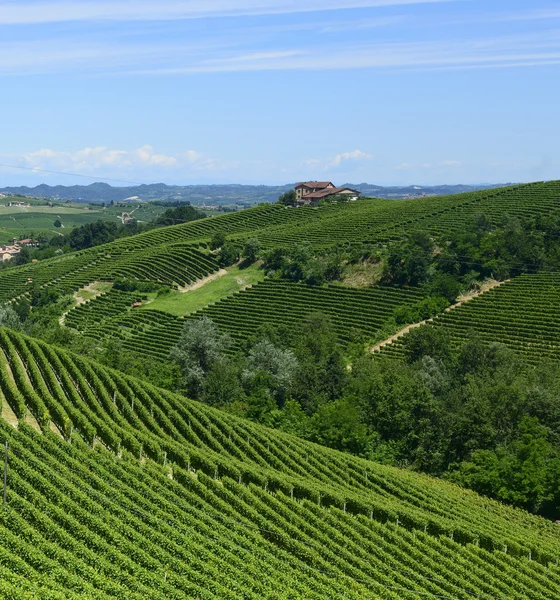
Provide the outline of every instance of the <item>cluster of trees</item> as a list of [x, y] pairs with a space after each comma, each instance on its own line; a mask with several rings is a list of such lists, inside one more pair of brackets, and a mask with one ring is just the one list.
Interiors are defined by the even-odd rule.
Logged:
[[472, 287], [478, 281], [489, 277], [501, 280], [527, 272], [536, 272], [543, 268], [558, 268], [560, 264], [560, 251], [558, 243], [560, 236], [560, 212], [534, 218], [522, 219], [505, 215], [497, 225], [483, 214], [477, 216], [471, 225], [449, 237], [438, 240], [421, 231], [412, 233], [404, 242], [390, 246], [387, 252], [383, 276], [384, 282], [404, 285], [431, 285], [440, 289], [449, 300], [463, 287]]
[[183, 204], [174, 208], [169, 208], [150, 223], [141, 224], [134, 220], [125, 224], [119, 224], [115, 222], [104, 220], [100, 220], [77, 227], [71, 230], [67, 235], [57, 236], [51, 239], [50, 244], [56, 248], [66, 247], [70, 250], [80, 250], [96, 246], [156, 228], [197, 220], [206, 217], [205, 213], [187, 204]]
[[232, 353], [232, 340], [209, 319], [189, 321], [171, 357], [182, 376], [184, 392], [207, 403], [322, 444], [388, 464], [415, 469], [437, 476], [442, 476], [496, 498], [553, 518], [560, 518], [560, 406], [557, 401], [560, 390], [560, 366], [546, 363], [535, 369], [524, 364], [512, 351], [500, 344], [485, 344], [474, 338], [456, 352], [442, 329], [421, 327], [406, 337], [406, 362], [364, 355], [348, 369], [329, 319], [321, 314], [310, 315], [300, 330], [262, 328], [241, 353]]
[[238, 245], [227, 239], [223, 232], [216, 232], [213, 236], [210, 243], [210, 249], [217, 253], [219, 265], [225, 267], [233, 265], [241, 258], [243, 259], [243, 266], [247, 266], [253, 263], [259, 259], [261, 252], [260, 242], [255, 238], [251, 238], [246, 241], [243, 246]]
[[346, 265], [350, 259], [347, 253], [341, 249], [337, 248], [331, 250], [319, 252], [308, 243], [301, 243], [290, 247], [277, 247], [263, 254], [263, 266], [268, 276], [284, 278], [293, 281], [303, 281], [311, 285], [316, 285], [342, 279]]

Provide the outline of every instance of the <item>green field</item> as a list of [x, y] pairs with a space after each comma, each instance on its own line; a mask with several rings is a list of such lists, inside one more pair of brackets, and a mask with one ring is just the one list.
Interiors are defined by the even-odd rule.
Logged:
[[162, 390], [11, 331], [0, 328], [0, 384], [2, 395], [1, 438], [9, 443], [7, 504], [0, 511], [0, 593], [4, 598], [77, 599], [262, 598], [309, 599], [414, 599], [425, 597], [465, 600], [471, 597], [546, 600], [560, 597], [560, 532], [557, 525], [481, 497], [450, 484], [339, 453], [251, 423]]
[[[104, 208], [100, 205], [93, 206], [79, 203], [69, 203], [59, 204], [54, 201], [53, 206], [48, 206], [46, 201], [40, 201], [29, 199], [7, 197], [0, 199], [0, 243], [11, 242], [12, 238], [46, 236], [63, 235], [73, 228], [99, 220], [106, 220], [119, 224], [123, 223], [120, 217], [123, 212], [129, 212], [141, 222], [147, 222], [152, 220], [166, 208], [145, 204], [132, 204], [124, 206], [108, 206]], [[30, 203], [31, 207], [9, 207], [5, 204], [12, 201]], [[53, 224], [57, 219], [61, 221], [63, 227], [57, 228]]]
[[448, 235], [471, 223], [478, 214], [485, 214], [491, 223], [499, 223], [504, 214], [514, 217], [534, 217], [553, 213], [560, 208], [560, 182], [545, 182], [450, 196], [405, 200], [363, 199], [357, 202], [325, 205], [320, 207], [289, 208], [278, 205], [266, 205], [183, 224], [158, 229], [98, 247], [5, 272], [0, 275], [0, 299], [9, 299], [27, 291], [29, 277], [40, 284], [56, 286], [61, 293], [72, 292], [100, 278], [128, 277], [184, 286], [217, 270], [218, 266], [214, 256], [208, 253], [207, 246], [214, 233], [223, 232], [241, 246], [248, 237], [257, 237], [263, 250], [305, 242], [319, 249], [340, 246], [382, 246], [403, 240], [413, 231], [427, 232], [431, 235]]
[[[330, 449], [212, 408], [34, 338], [0, 327], [0, 442], [8, 441], [7, 502], [0, 510], [0, 598], [50, 600], [77, 599], [332, 600], [344, 599], [549, 600], [560, 598], [560, 528], [555, 523], [492, 500], [447, 482], [416, 473], [411, 461], [401, 470]], [[22, 296], [35, 298], [36, 287], [74, 296], [74, 305], [62, 319], [81, 341], [95, 349], [122, 346], [124, 360], [162, 368], [187, 321], [206, 315], [233, 339], [229, 358], [264, 327], [299, 333], [311, 313], [327, 314], [332, 324], [332, 345], [337, 351], [386, 337], [396, 326], [395, 310], [413, 309], [427, 297], [424, 287], [368, 285], [379, 278], [380, 263], [355, 265], [348, 273], [346, 284], [314, 286], [265, 276], [258, 263], [244, 270], [236, 266], [223, 273], [208, 242], [220, 231], [241, 248], [247, 238], [258, 238], [264, 250], [307, 242], [317, 249], [339, 246], [380, 250], [416, 231], [444, 237], [469, 225], [480, 212], [497, 224], [504, 214], [532, 217], [554, 215], [560, 208], [560, 182], [550, 182], [444, 197], [397, 201], [366, 199], [357, 202], [296, 209], [269, 205], [160, 229], [0, 273], [0, 301]], [[448, 330], [456, 347], [474, 330], [483, 342], [505, 341], [531, 363], [560, 357], [559, 277], [546, 271], [520, 276], [441, 316], [428, 325]], [[122, 291], [112, 284], [119, 278], [151, 283], [146, 289], [171, 288], [170, 293]], [[399, 401], [410, 392], [396, 381], [397, 407], [382, 404], [379, 412], [410, 409]], [[63, 219], [89, 218], [91, 212], [71, 206]], [[387, 366], [387, 380], [397, 373], [393, 362], [373, 359], [367, 364]], [[430, 417], [421, 404], [411, 419], [425, 424]], [[342, 364], [341, 371], [360, 376], [359, 363]], [[373, 400], [382, 379], [365, 380]], [[399, 341], [382, 351], [403, 357]], [[434, 396], [425, 395], [426, 407], [432, 410]], [[104, 216], [117, 219], [111, 208]], [[338, 402], [325, 400], [328, 410]], [[43, 220], [52, 213], [37, 211]]]
[[[500, 342], [514, 350], [527, 361], [534, 364], [541, 363], [546, 360], [556, 361], [560, 360], [560, 277], [558, 273], [540, 273], [523, 275], [505, 283], [481, 296], [438, 317], [427, 326], [439, 328], [449, 334], [455, 346], [459, 346], [472, 336], [489, 343]], [[395, 342], [381, 349], [383, 354], [400, 358], [404, 356], [404, 338], [400, 338]]]
[[239, 291], [264, 280], [265, 275], [263, 270], [257, 265], [252, 265], [246, 268], [235, 266], [218, 272], [200, 287], [178, 291], [173, 290], [168, 294], [152, 299], [140, 309], [158, 310], [177, 316], [183, 316], [201, 309]]

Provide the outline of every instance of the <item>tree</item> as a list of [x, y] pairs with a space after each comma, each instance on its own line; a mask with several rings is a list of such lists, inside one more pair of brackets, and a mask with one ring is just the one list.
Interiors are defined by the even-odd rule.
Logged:
[[296, 201], [296, 194], [295, 190], [291, 189], [285, 193], [280, 196], [278, 200], [278, 203], [287, 206], [296, 206], [297, 202]]
[[155, 219], [154, 225], [159, 226], [168, 226], [192, 221], [200, 219], [206, 218], [206, 214], [203, 212], [193, 207], [189, 204], [185, 204], [174, 208], [169, 208]]
[[558, 476], [560, 462], [547, 438], [547, 431], [536, 419], [525, 417], [519, 425], [517, 439], [509, 444], [501, 446], [494, 450], [478, 450], [474, 452], [471, 460], [461, 464], [460, 470], [452, 475], [452, 479], [479, 492], [538, 513], [543, 506], [560, 498], [559, 490], [553, 485]]
[[441, 360], [445, 363], [449, 362], [452, 358], [451, 347], [451, 341], [447, 332], [440, 328], [424, 325], [412, 330], [404, 339], [405, 351], [408, 363], [412, 363], [426, 356]]
[[371, 441], [367, 431], [367, 427], [362, 421], [362, 413], [359, 406], [349, 399], [343, 398], [321, 406], [311, 418], [308, 425], [309, 429], [308, 438], [312, 441], [343, 451], [363, 456], [367, 455]]
[[242, 256], [249, 264], [256, 261], [259, 255], [261, 249], [260, 242], [255, 238], [251, 238], [246, 241], [242, 252]]
[[425, 288], [429, 296], [438, 297], [442, 297], [448, 300], [449, 304], [455, 302], [461, 290], [461, 287], [457, 280], [451, 275], [446, 273], [437, 273], [425, 284]]
[[300, 401], [304, 409], [310, 414], [314, 412], [318, 406], [340, 396], [346, 378], [346, 370], [336, 334], [331, 321], [327, 316], [321, 313], [310, 314], [302, 325], [300, 336], [296, 343], [294, 352], [299, 362], [299, 367], [294, 383], [294, 397]]
[[20, 252], [15, 255], [13, 259], [13, 265], [21, 265], [29, 263], [31, 260], [31, 255], [30, 250], [26, 247], [22, 247]]
[[0, 307], [0, 327], [6, 327], [17, 330], [21, 330], [22, 326], [20, 319], [17, 312], [8, 304], [2, 304]]
[[54, 227], [58, 228], [62, 227], [62, 223], [60, 219], [56, 219], [53, 224], [54, 226]]
[[207, 372], [204, 384], [202, 399], [205, 403], [219, 407], [223, 407], [243, 399], [244, 395], [239, 376], [239, 370], [238, 366], [229, 360], [222, 358], [213, 363]]
[[220, 248], [225, 244], [226, 240], [225, 234], [222, 232], [216, 232], [213, 236], [210, 243], [210, 247], [213, 251]]
[[256, 343], [250, 351], [247, 359], [246, 368], [243, 374], [243, 378], [255, 387], [255, 380], [258, 373], [263, 372], [269, 375], [268, 384], [268, 390], [277, 401], [283, 402], [291, 387], [298, 368], [298, 361], [294, 353], [289, 350], [283, 350], [277, 347], [267, 339], [262, 339]]
[[187, 320], [177, 344], [170, 351], [170, 359], [179, 365], [186, 383], [190, 392], [196, 397], [201, 394], [205, 377], [211, 368], [217, 363], [223, 359], [225, 351], [231, 346], [231, 339], [229, 335], [221, 332], [216, 324], [206, 316], [196, 320]]
[[239, 260], [239, 250], [233, 243], [229, 242], [225, 242], [221, 248], [219, 254], [218, 259], [218, 263], [223, 267], [231, 266]]

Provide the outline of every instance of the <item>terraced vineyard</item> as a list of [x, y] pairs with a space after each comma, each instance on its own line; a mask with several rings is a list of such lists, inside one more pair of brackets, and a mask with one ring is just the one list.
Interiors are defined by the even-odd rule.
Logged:
[[214, 410], [11, 331], [0, 329], [0, 382], [3, 417], [20, 420], [17, 430], [0, 419], [0, 438], [10, 443], [7, 504], [0, 512], [0, 594], [10, 598], [162, 598], [352, 598], [541, 599], [560, 598], [560, 530], [557, 525], [481, 497], [450, 484], [329, 450]]
[[91, 249], [0, 272], [0, 302], [27, 293], [34, 284], [55, 286], [60, 292], [68, 293], [97, 280], [125, 276], [171, 284], [184, 285], [217, 270], [216, 259], [206, 250], [213, 233], [223, 232], [241, 244], [247, 237], [257, 237], [264, 249], [308, 241], [319, 247], [367, 243], [384, 244], [397, 240], [415, 230], [426, 231], [433, 235], [440, 235], [455, 231], [481, 212], [497, 223], [505, 213], [514, 216], [531, 216], [548, 213], [560, 209], [560, 182], [547, 182], [443, 197], [408, 200], [375, 200], [367, 199], [345, 204], [328, 205], [318, 208], [288, 208], [277, 205], [265, 205], [239, 212], [159, 229]]
[[[437, 318], [427, 326], [443, 328], [451, 337], [457, 347], [473, 333], [478, 339], [488, 342], [498, 341], [507, 345], [531, 363], [538, 363], [545, 359], [560, 360], [560, 273], [541, 273], [520, 276]], [[404, 337], [381, 349], [384, 354], [399, 357], [404, 355]]]
[[[392, 316], [396, 307], [416, 304], [423, 296], [419, 289], [409, 288], [377, 287], [365, 289], [355, 289], [332, 285], [328, 286], [313, 286], [269, 279], [244, 291], [226, 298], [185, 318], [192, 319], [208, 316], [223, 330], [227, 331], [237, 345], [256, 333], [259, 326], [269, 324], [275, 326], [301, 324], [310, 313], [319, 312], [330, 316], [341, 343], [346, 344], [356, 337], [355, 333], [373, 338]], [[66, 320], [67, 324], [96, 339], [115, 336], [121, 339], [125, 348], [165, 358], [180, 335], [185, 320], [158, 311], [144, 310], [127, 310], [131, 305], [133, 296], [117, 292], [112, 292], [70, 311]]]

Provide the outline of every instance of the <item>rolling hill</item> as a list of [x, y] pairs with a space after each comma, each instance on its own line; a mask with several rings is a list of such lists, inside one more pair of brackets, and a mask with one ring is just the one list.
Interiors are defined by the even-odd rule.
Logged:
[[222, 232], [239, 245], [252, 236], [258, 238], [264, 250], [308, 241], [317, 248], [366, 244], [381, 245], [400, 240], [415, 231], [423, 231], [433, 235], [452, 232], [470, 223], [477, 214], [485, 214], [492, 222], [499, 222], [504, 214], [512, 216], [538, 216], [560, 209], [560, 182], [530, 184], [442, 197], [407, 200], [363, 199], [357, 202], [325, 205], [318, 208], [311, 207], [293, 208], [276, 205], [264, 205], [230, 214], [163, 228], [93, 248], [13, 269], [0, 273], [0, 302], [27, 293], [31, 283], [53, 287], [61, 293], [72, 292], [98, 279], [111, 280], [117, 277], [131, 277], [174, 285], [185, 285], [216, 270], [218, 266], [214, 256], [208, 252], [208, 243], [215, 233]]
[[[110, 598], [223, 598], [488, 599], [550, 600], [560, 597], [560, 529], [557, 524], [477, 495], [450, 483], [332, 450], [214, 409], [13, 330], [0, 327], [0, 442], [7, 441], [7, 497], [0, 514], [0, 597], [19, 599]], [[174, 287], [187, 286], [219, 271], [217, 256], [208, 248], [212, 236], [220, 231], [238, 246], [255, 236], [265, 250], [309, 241], [315, 248], [384, 246], [403, 240], [413, 231], [444, 236], [467, 226], [479, 213], [498, 224], [505, 215], [536, 217], [560, 210], [560, 182], [547, 182], [442, 197], [400, 201], [377, 199], [296, 209], [270, 205], [155, 230], [86, 250], [0, 272], [0, 301], [9, 301], [38, 288], [68, 295], [94, 282], [128, 278]], [[396, 307], [413, 307], [426, 296], [422, 288], [380, 286], [358, 289], [335, 285], [313, 286], [269, 278], [194, 311], [172, 314], [145, 306], [132, 308], [139, 293], [109, 288], [65, 314], [65, 324], [96, 340], [119, 339], [124, 347], [164, 361], [187, 320], [208, 315], [241, 346], [263, 325], [287, 325], [296, 330], [307, 315], [319, 311], [331, 317], [338, 342], [346, 345], [362, 335], [374, 340], [391, 326]], [[457, 346], [474, 330], [483, 341], [503, 340], [533, 364], [545, 357], [558, 360], [558, 274], [545, 271], [516, 278], [435, 319], [428, 326], [445, 328]], [[383, 353], [402, 357], [401, 340], [382, 349]]]
[[[560, 291], [560, 274], [543, 272], [536, 274], [526, 274], [513, 279], [469, 302], [437, 317], [426, 326], [440, 328], [450, 335], [453, 344], [457, 346], [473, 335], [486, 342], [498, 341], [513, 349], [528, 362], [536, 364], [545, 360], [559, 361], [560, 357], [560, 315], [559, 311]], [[380, 350], [389, 356], [403, 357], [404, 336], [384, 347]]]
[[2, 402], [1, 437], [9, 443], [7, 503], [0, 512], [0, 590], [4, 598], [407, 598], [473, 598], [550, 599], [560, 596], [560, 531], [557, 525], [481, 497], [450, 484], [336, 452], [245, 421], [162, 390], [10, 330], [0, 329], [0, 358]]

